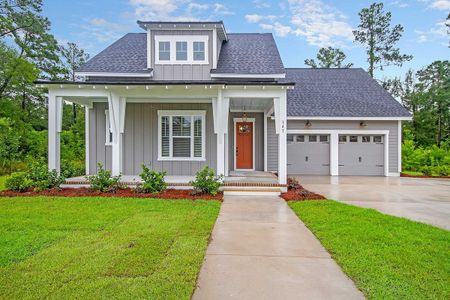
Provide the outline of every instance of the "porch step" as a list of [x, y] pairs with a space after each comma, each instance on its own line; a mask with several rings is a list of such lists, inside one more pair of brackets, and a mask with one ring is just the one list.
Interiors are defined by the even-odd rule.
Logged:
[[236, 195], [247, 196], [251, 195], [258, 196], [256, 195], [273, 196], [277, 196], [281, 194], [281, 189], [278, 187], [223, 187], [223, 191], [224, 195]]

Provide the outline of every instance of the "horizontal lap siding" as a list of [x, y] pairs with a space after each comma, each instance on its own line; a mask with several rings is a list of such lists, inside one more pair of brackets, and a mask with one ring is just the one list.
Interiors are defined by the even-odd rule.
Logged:
[[278, 136], [276, 133], [275, 126], [275, 122], [269, 118], [268, 117], [267, 126], [267, 167], [268, 171], [278, 171]]
[[[125, 131], [123, 137], [123, 173], [126, 175], [135, 175], [141, 173], [141, 164], [144, 163], [159, 171], [166, 171], [168, 175], [193, 175], [199, 170], [206, 165], [216, 169], [216, 136], [213, 131], [212, 107], [211, 104], [188, 104], [176, 103], [172, 104], [146, 103], [127, 103], [126, 109], [125, 126]], [[201, 162], [195, 161], [158, 161], [158, 119], [157, 110], [206, 110], [205, 138], [206, 144], [205, 151], [206, 161]]]
[[[368, 130], [389, 130], [389, 172], [398, 173], [398, 121], [364, 121], [368, 125], [363, 129]], [[288, 123], [288, 130], [324, 130], [328, 129], [333, 130], [361, 130], [360, 121], [321, 121], [311, 120], [311, 127], [307, 128], [305, 126], [305, 121], [294, 120], [290, 120]]]

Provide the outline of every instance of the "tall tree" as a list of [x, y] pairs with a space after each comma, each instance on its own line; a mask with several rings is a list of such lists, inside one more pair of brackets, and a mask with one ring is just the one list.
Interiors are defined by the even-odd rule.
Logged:
[[321, 48], [316, 56], [317, 62], [313, 59], [306, 59], [304, 62], [305, 64], [314, 68], [350, 68], [354, 64], [350, 63], [345, 64], [343, 63], [346, 58], [346, 56], [341, 49], [330, 47], [326, 48]]
[[[84, 50], [80, 48], [74, 43], [68, 42], [67, 44], [60, 47], [61, 51], [62, 58], [62, 62], [64, 67], [66, 78], [71, 81], [76, 81], [75, 71], [83, 64], [89, 59], [89, 55]], [[77, 105], [74, 103], [72, 103], [72, 122], [75, 123], [77, 118]]]
[[378, 68], [382, 70], [384, 66], [393, 65], [401, 66], [404, 62], [413, 59], [412, 55], [401, 54], [399, 48], [396, 48], [396, 44], [401, 37], [404, 30], [402, 26], [399, 24], [391, 28], [391, 13], [383, 10], [383, 3], [374, 3], [368, 8], [364, 8], [359, 12], [360, 22], [356, 30], [353, 31], [355, 42], [365, 45], [369, 67], [368, 71], [370, 76], [374, 77], [374, 70]]
[[[41, 15], [42, 11], [42, 0], [0, 0], [0, 41], [4, 40], [8, 40], [14, 45], [17, 50], [17, 56], [19, 60], [24, 59], [35, 64], [37, 68], [41, 71], [41, 76], [51, 78], [60, 72], [59, 65], [58, 46], [55, 38], [49, 33], [50, 27], [50, 23], [48, 19]], [[5, 74], [0, 86], [0, 97], [2, 97], [7, 89], [16, 73], [19, 65], [15, 66], [13, 65], [10, 70], [10, 74]]]

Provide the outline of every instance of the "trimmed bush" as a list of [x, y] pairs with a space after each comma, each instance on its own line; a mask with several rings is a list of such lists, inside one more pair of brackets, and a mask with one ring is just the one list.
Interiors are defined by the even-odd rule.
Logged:
[[62, 183], [64, 183], [64, 177], [59, 175], [56, 170], [49, 171], [47, 166], [44, 162], [40, 161], [29, 163], [28, 168], [29, 170], [28, 177], [31, 181], [35, 191], [42, 191], [48, 189], [55, 188], [59, 188]]
[[191, 182], [195, 192], [210, 194], [214, 196], [219, 192], [219, 188], [223, 185], [223, 175], [216, 176], [214, 170], [206, 166], [196, 174], [195, 180]]
[[5, 185], [6, 189], [13, 191], [23, 192], [28, 190], [32, 186], [32, 182], [28, 177], [26, 173], [22, 172], [18, 172], [11, 174], [6, 180]]
[[98, 163], [97, 175], [86, 176], [85, 178], [89, 181], [91, 189], [95, 191], [106, 192], [114, 192], [121, 187], [120, 184], [121, 175], [116, 176], [112, 176], [110, 171], [104, 169], [102, 164]]
[[81, 176], [85, 175], [85, 166], [83, 161], [72, 161], [62, 160], [61, 163], [61, 174], [66, 178]]
[[157, 193], [162, 191], [166, 189], [167, 185], [165, 179], [166, 172], [159, 172], [154, 170], [150, 170], [145, 164], [142, 164], [142, 172], [139, 174], [144, 183], [139, 184], [137, 188], [137, 192], [146, 193]]

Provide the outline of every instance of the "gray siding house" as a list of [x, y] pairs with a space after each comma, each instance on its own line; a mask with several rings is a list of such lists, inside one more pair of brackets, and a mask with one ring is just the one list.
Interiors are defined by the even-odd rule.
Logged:
[[137, 22], [144, 32], [127, 34], [91, 59], [77, 71], [78, 81], [38, 81], [40, 85], [49, 87], [49, 168], [59, 170], [60, 158], [59, 136], [61, 131], [62, 103], [68, 101], [84, 105], [86, 109], [86, 173], [96, 173], [96, 165], [100, 162], [114, 174], [135, 175], [140, 174], [141, 164], [150, 164], [152, 168], [166, 171], [169, 176], [192, 176], [206, 164], [227, 177], [240, 171], [248, 174], [266, 172], [276, 174], [278, 183], [284, 185], [288, 175], [363, 175], [398, 176], [401, 170], [401, 121], [411, 119], [410, 115], [402, 106], [362, 69], [315, 69], [285, 68], [272, 35], [255, 33], [227, 33], [223, 22]]

